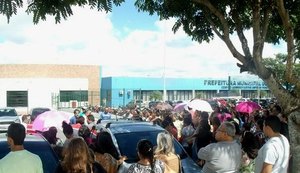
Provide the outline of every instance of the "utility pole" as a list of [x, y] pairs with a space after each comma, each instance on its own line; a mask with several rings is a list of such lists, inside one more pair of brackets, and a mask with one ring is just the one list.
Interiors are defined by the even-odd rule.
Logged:
[[230, 96], [231, 84], [231, 78], [229, 74], [228, 79], [228, 98]]

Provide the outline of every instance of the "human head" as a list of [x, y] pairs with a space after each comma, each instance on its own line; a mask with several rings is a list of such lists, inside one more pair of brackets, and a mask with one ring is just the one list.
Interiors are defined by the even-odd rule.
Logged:
[[57, 132], [57, 128], [53, 126], [51, 127], [50, 127], [48, 131], [49, 131], [51, 135], [56, 136]]
[[281, 128], [281, 123], [279, 117], [275, 116], [268, 116], [270, 117], [266, 117], [264, 121], [264, 125], [263, 129], [265, 134], [268, 136], [269, 136], [269, 130], [271, 130], [275, 133], [279, 133]]
[[100, 154], [108, 153], [114, 157], [115, 159], [119, 159], [119, 155], [117, 150], [112, 140], [110, 133], [106, 131], [101, 131], [101, 132], [97, 134], [96, 142], [95, 147], [95, 152], [102, 153]]
[[77, 120], [76, 119], [76, 123], [83, 124], [84, 124], [85, 118], [83, 116], [79, 116]]
[[235, 136], [236, 130], [236, 129], [233, 123], [225, 121], [225, 122], [222, 123], [216, 131], [216, 135], [215, 137], [217, 141], [220, 141], [233, 140]]
[[160, 154], [164, 154], [168, 155], [170, 153], [174, 153], [174, 147], [172, 137], [170, 133], [166, 132], [162, 132], [158, 134], [157, 139], [157, 146], [155, 152], [155, 153]]
[[138, 154], [140, 158], [148, 159], [150, 162], [153, 161], [154, 156], [153, 145], [149, 140], [145, 139], [141, 139], [138, 143], [137, 146]]
[[22, 124], [18, 123], [13, 123], [9, 125], [7, 133], [8, 140], [10, 139], [12, 140], [14, 145], [23, 145], [24, 141], [26, 135], [25, 128]]
[[64, 154], [64, 158], [62, 162], [62, 166], [64, 170], [67, 170], [71, 172], [84, 172], [86, 169], [86, 165], [89, 165], [94, 162], [90, 154], [89, 149], [85, 141], [81, 138], [73, 138], [70, 142], [68, 146], [65, 150]]
[[80, 110], [79, 109], [75, 109], [74, 112], [73, 112], [75, 117], [78, 117], [80, 112]]
[[62, 123], [63, 132], [64, 134], [67, 138], [73, 135], [73, 130], [72, 126], [64, 121]]
[[208, 121], [209, 116], [208, 112], [202, 111], [200, 114], [201, 121]]
[[90, 114], [87, 116], [87, 122], [90, 123], [95, 122], [95, 118], [94, 115]]
[[88, 138], [89, 136], [90, 138], [91, 132], [87, 125], [83, 125], [79, 128], [78, 132], [78, 136], [80, 136], [84, 139]]
[[270, 111], [271, 115], [276, 116], [282, 112], [282, 110], [280, 106], [276, 104], [277, 105], [274, 105], [271, 109], [271, 113]]

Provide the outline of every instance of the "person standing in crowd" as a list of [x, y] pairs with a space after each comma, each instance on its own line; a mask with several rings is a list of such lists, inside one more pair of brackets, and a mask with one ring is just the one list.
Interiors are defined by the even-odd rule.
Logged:
[[64, 121], [62, 123], [63, 134], [65, 135], [66, 139], [64, 142], [63, 147], [66, 148], [70, 142], [74, 137], [74, 133], [73, 135], [74, 132], [72, 126]]
[[80, 112], [78, 109], [75, 109], [73, 113], [75, 114], [70, 118], [70, 124], [76, 124], [77, 120], [79, 116]]
[[237, 173], [239, 170], [241, 165], [241, 161], [242, 155], [241, 147], [237, 142], [235, 139], [235, 126], [230, 122], [226, 122], [228, 121], [222, 123], [218, 129], [215, 137], [218, 142], [216, 143], [212, 143], [200, 149], [198, 153], [198, 158], [205, 162], [202, 171], [204, 172], [202, 173], [228, 172]]
[[94, 149], [95, 155], [95, 160], [103, 166], [103, 167], [107, 172], [108, 173], [116, 173], [118, 169], [119, 165], [121, 165], [127, 157], [124, 156], [120, 157], [119, 156], [118, 152], [112, 140], [111, 136], [108, 132], [104, 131], [98, 133], [95, 145], [93, 149]]
[[45, 138], [51, 145], [51, 146], [55, 146], [56, 145], [58, 141], [57, 134], [57, 128], [53, 126], [51, 127], [46, 131], [42, 132], [42, 134]]
[[26, 135], [25, 128], [22, 124], [17, 123], [13, 123], [8, 127], [7, 136], [7, 142], [11, 150], [5, 157], [0, 160], [0, 173], [43, 173], [43, 167], [42, 162], [39, 156], [30, 152], [25, 149], [23, 145], [24, 141]]
[[196, 109], [194, 116], [193, 120], [192, 118], [193, 123], [196, 128], [196, 129], [193, 135], [194, 139], [192, 149], [192, 156], [193, 160], [197, 161], [198, 163], [198, 159], [197, 154], [200, 148], [204, 147], [211, 143], [213, 139], [213, 135], [211, 131], [211, 128], [208, 122], [208, 119], [209, 115], [207, 112], [203, 111], [202, 112], [197, 110]]
[[173, 120], [170, 116], [166, 116], [164, 120], [162, 122], [162, 127], [167, 130], [170, 134], [172, 134], [173, 137], [178, 140], [178, 133], [177, 129], [174, 124], [173, 121]]
[[62, 161], [58, 166], [55, 173], [75, 173], [79, 172], [90, 173], [106, 173], [106, 172], [102, 166], [98, 163], [94, 161], [94, 159], [91, 154], [87, 145], [83, 139], [81, 138], [75, 138], [70, 141], [70, 142], [68, 146], [65, 151], [64, 157]]
[[164, 173], [179, 173], [181, 169], [180, 158], [175, 153], [173, 142], [173, 140], [171, 134], [167, 132], [162, 132], [158, 134], [157, 139], [157, 146], [155, 150], [155, 159], [157, 159], [163, 161], [165, 164], [165, 169]]
[[164, 163], [162, 161], [154, 159], [154, 152], [153, 145], [149, 140], [145, 139], [142, 139], [138, 142], [137, 147], [137, 151], [139, 159], [140, 160], [136, 163], [132, 164], [129, 168], [127, 173], [164, 173], [165, 169]]
[[111, 115], [110, 110], [107, 106], [104, 110], [104, 112], [100, 112], [99, 118], [100, 117], [99, 119], [102, 120], [107, 120], [111, 119]]
[[193, 140], [192, 135], [193, 135], [195, 130], [193, 124], [192, 125], [192, 120], [190, 114], [188, 116], [184, 117], [183, 122], [184, 123], [183, 126], [181, 133], [181, 140], [180, 140], [182, 145], [189, 155], [190, 156], [192, 156], [192, 150]]
[[287, 139], [284, 135], [280, 134], [281, 124], [280, 119], [276, 116], [269, 116], [265, 118], [264, 123], [263, 130], [265, 134], [269, 139], [261, 148], [258, 152], [258, 156], [255, 160], [255, 173], [269, 172], [276, 173], [287, 173], [289, 163], [290, 149], [290, 145]]

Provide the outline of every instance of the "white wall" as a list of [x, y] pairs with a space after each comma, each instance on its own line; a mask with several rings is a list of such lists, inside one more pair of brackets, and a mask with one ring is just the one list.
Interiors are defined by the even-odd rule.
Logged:
[[0, 78], [0, 107], [5, 107], [7, 98], [6, 91], [21, 91], [28, 90], [28, 108], [22, 108], [28, 110], [33, 107], [47, 107], [51, 108], [52, 104], [52, 93], [59, 93], [60, 90], [88, 90], [88, 79], [82, 78]]

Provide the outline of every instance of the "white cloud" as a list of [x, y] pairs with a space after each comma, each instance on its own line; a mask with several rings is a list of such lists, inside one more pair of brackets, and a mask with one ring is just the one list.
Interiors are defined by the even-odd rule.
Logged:
[[[1, 55], [0, 60], [2, 64], [10, 63], [45, 64], [98, 64], [103, 66], [103, 76], [147, 76], [158, 77], [163, 75], [165, 66], [165, 73], [167, 77], [200, 77], [204, 76], [211, 77], [238, 74], [239, 70], [236, 66], [237, 61], [232, 56], [227, 47], [221, 40], [217, 38], [209, 43], [205, 43], [200, 44], [191, 40], [181, 29], [175, 35], [171, 30], [174, 21], [158, 21], [154, 24], [159, 28], [155, 31], [147, 30], [140, 30], [124, 31], [129, 35], [123, 36], [122, 30], [125, 28], [114, 28], [110, 18], [110, 14], [108, 14], [87, 8], [75, 8], [73, 16], [69, 17], [67, 21], [63, 21], [59, 24], [55, 24], [53, 18], [48, 17], [46, 21], [42, 21], [37, 25], [32, 24], [32, 16], [22, 12], [12, 18], [10, 24], [7, 24], [4, 16], [0, 16], [0, 49]], [[264, 55], [270, 57], [282, 50], [270, 45], [266, 45]], [[237, 37], [232, 37], [239, 50], [240, 46], [237, 41]], [[251, 43], [251, 36], [248, 41]], [[246, 35], [251, 35], [250, 32]]]

